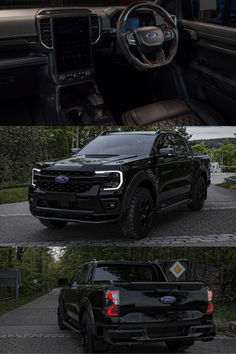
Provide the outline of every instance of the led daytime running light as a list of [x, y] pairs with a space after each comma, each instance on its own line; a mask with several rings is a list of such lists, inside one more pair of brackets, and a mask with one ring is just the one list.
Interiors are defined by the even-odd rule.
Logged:
[[111, 170], [107, 171], [95, 171], [95, 174], [98, 175], [104, 175], [104, 176], [108, 175], [112, 173], [116, 173], [119, 174], [120, 178], [120, 182], [118, 186], [116, 187], [104, 187], [103, 189], [104, 191], [109, 190], [117, 190], [122, 186], [123, 182], [123, 173], [121, 171], [115, 170]]
[[34, 182], [34, 176], [35, 172], [41, 173], [40, 172], [42, 171], [40, 169], [34, 168], [32, 170], [32, 186], [35, 187], [36, 187], [36, 184]]

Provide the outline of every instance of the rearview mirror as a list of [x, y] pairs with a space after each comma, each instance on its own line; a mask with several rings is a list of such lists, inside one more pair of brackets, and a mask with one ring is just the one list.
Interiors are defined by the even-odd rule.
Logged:
[[159, 151], [160, 156], [173, 156], [174, 154], [174, 149], [172, 148], [161, 148]]
[[185, 0], [183, 3], [183, 7], [184, 17], [187, 19], [206, 22], [218, 18], [221, 12], [220, 0]]

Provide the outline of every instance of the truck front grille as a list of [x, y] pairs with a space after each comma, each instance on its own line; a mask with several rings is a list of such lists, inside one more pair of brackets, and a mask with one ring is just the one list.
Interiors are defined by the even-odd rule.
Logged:
[[40, 172], [41, 175], [46, 176], [55, 176], [55, 177], [60, 175], [64, 175], [73, 177], [80, 176], [78, 177], [87, 176], [94, 176], [95, 173], [93, 171], [89, 171], [71, 170], [49, 170], [45, 169]]
[[39, 186], [40, 186], [41, 189], [47, 192], [51, 192], [78, 193], [82, 193], [87, 192], [91, 189], [92, 185], [93, 184], [77, 182], [72, 182], [70, 181], [65, 184], [55, 183], [57, 182], [51, 181], [41, 181]]

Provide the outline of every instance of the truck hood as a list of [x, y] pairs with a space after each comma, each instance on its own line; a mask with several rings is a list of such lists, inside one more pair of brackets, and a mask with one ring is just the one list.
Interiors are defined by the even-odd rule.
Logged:
[[78, 170], [78, 169], [82, 170], [92, 171], [98, 168], [101, 169], [101, 165], [109, 168], [113, 166], [117, 168], [122, 165], [140, 159], [140, 157], [133, 155], [107, 155], [77, 155], [68, 159], [58, 161], [49, 163], [49, 162], [40, 164], [42, 168], [49, 168], [55, 170]]

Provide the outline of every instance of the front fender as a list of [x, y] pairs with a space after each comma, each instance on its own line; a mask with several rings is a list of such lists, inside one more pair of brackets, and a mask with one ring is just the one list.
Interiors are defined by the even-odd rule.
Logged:
[[157, 208], [159, 201], [159, 188], [158, 181], [153, 173], [150, 169], [143, 171], [139, 171], [132, 179], [129, 184], [127, 190], [126, 188], [125, 196], [123, 202], [122, 213], [126, 212], [129, 206], [131, 198], [136, 189], [140, 186], [146, 187], [151, 190], [155, 207], [156, 208]]

